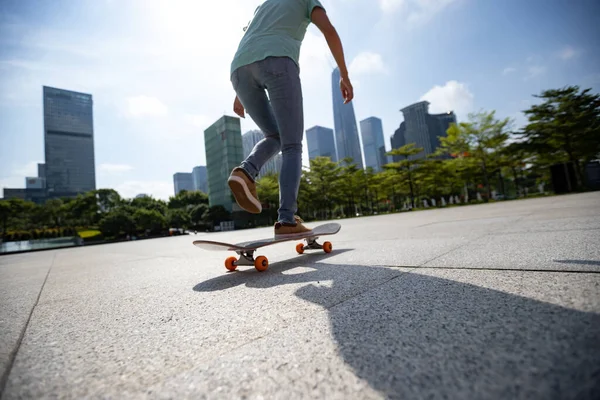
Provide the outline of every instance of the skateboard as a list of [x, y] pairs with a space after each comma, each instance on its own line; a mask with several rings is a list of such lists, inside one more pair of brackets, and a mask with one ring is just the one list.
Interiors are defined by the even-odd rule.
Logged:
[[230, 271], [235, 271], [238, 266], [243, 265], [252, 265], [260, 272], [268, 270], [269, 260], [264, 256], [259, 256], [254, 259], [254, 254], [257, 249], [274, 244], [297, 240], [305, 240], [307, 244], [301, 243], [296, 244], [296, 253], [303, 254], [305, 250], [322, 250], [326, 253], [330, 253], [333, 249], [331, 242], [326, 241], [322, 244], [318, 243], [317, 239], [322, 236], [331, 235], [336, 234], [341, 229], [341, 225], [337, 223], [328, 223], [314, 227], [309, 235], [300, 235], [292, 237], [279, 239], [271, 238], [234, 244], [222, 242], [199, 240], [193, 242], [194, 245], [205, 250], [216, 251], [235, 251], [239, 257], [230, 257], [225, 260], [225, 267]]

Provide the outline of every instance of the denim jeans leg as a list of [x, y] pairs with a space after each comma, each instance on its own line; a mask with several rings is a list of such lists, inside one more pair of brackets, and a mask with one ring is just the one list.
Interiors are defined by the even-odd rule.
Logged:
[[240, 167], [244, 169], [255, 180], [264, 164], [280, 151], [281, 147], [279, 129], [270, 103], [265, 91], [256, 78], [256, 73], [257, 69], [255, 64], [251, 64], [237, 69], [232, 75], [232, 83], [236, 93], [247, 113], [262, 131], [265, 137], [257, 143], [247, 158], [241, 163]]
[[297, 211], [297, 200], [302, 169], [302, 144], [304, 124], [303, 117], [303, 100], [298, 66], [289, 58], [283, 57], [281, 58], [268, 58], [258, 63], [260, 70], [261, 81], [267, 89], [279, 130], [282, 155], [282, 165], [279, 178], [280, 192], [279, 222], [295, 223], [294, 215]]

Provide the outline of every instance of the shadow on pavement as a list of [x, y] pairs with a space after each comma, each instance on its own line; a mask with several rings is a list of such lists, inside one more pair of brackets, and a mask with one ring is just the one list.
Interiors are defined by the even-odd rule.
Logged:
[[[213, 291], [244, 284], [250, 287], [262, 288], [301, 282], [312, 283], [297, 290], [295, 295], [328, 309], [332, 332], [340, 355], [359, 378], [363, 379], [387, 398], [528, 399], [599, 399], [600, 392], [600, 315], [571, 309], [503, 292], [441, 278], [387, 268], [368, 266], [324, 264], [311, 257], [308, 272], [289, 274], [284, 272], [299, 266], [297, 260], [274, 264], [268, 275], [255, 273], [233, 273], [196, 285], [195, 291]], [[318, 286], [318, 282], [332, 280], [333, 286]]]

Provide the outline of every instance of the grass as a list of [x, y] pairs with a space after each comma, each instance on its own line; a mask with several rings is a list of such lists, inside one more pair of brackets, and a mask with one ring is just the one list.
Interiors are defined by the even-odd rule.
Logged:
[[96, 236], [101, 235], [101, 231], [97, 230], [81, 230], [83, 231], [78, 231], [79, 236], [83, 239], [86, 239], [91, 238]]

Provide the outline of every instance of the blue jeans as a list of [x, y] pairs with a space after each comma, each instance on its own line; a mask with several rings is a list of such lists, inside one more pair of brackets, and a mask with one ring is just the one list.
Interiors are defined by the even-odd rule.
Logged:
[[281, 151], [282, 155], [282, 163], [279, 179], [280, 202], [278, 222], [295, 223], [294, 215], [297, 210], [297, 200], [302, 169], [302, 144], [304, 124], [303, 117], [303, 100], [298, 65], [289, 57], [269, 57], [263, 60], [236, 69], [230, 78], [234, 89], [246, 111], [264, 134], [264, 138], [256, 144], [251, 153], [240, 165], [254, 180], [263, 165]]

